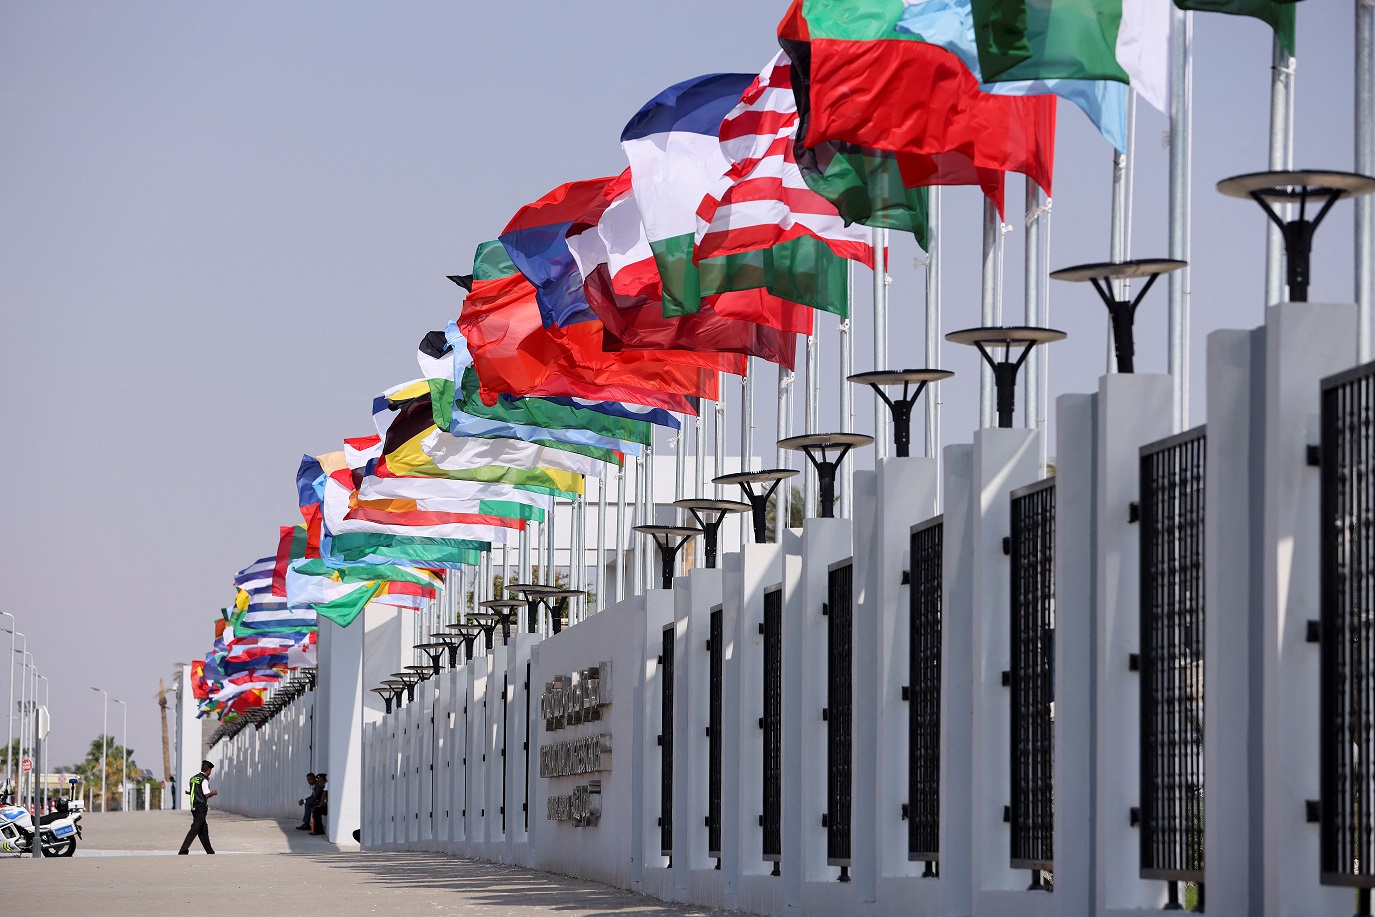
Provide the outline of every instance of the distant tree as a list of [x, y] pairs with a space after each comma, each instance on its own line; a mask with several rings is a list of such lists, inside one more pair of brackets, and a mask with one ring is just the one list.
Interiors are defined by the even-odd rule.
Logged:
[[[802, 527], [804, 506], [802, 491], [796, 486], [791, 486], [788, 507], [788, 528]], [[768, 500], [766, 511], [766, 537], [769, 542], [776, 542], [777, 512], [777, 493]]]
[[[112, 811], [120, 808], [122, 799], [120, 788], [125, 772], [124, 748], [116, 743], [112, 735], [104, 737], [105, 777], [105, 811]], [[82, 780], [93, 808], [99, 809], [99, 797], [101, 782], [102, 737], [98, 736], [93, 739], [84, 759], [73, 768], [72, 772]], [[128, 754], [127, 765], [131, 780], [136, 779], [141, 770], [134, 757], [134, 753], [131, 749]]]

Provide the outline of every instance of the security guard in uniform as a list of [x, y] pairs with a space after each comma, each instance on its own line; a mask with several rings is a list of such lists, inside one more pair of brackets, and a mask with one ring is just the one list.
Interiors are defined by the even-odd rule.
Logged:
[[207, 790], [207, 782], [214, 765], [208, 761], [203, 761], [200, 773], [191, 776], [188, 792], [191, 797], [192, 824], [179, 851], [179, 855], [188, 855], [190, 845], [198, 836], [206, 854], [215, 854], [211, 845], [207, 823], [208, 798], [215, 796], [219, 793], [215, 790]]

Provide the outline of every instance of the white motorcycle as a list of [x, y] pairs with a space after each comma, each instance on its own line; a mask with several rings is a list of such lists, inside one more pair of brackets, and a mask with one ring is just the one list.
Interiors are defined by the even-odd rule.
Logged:
[[[45, 856], [68, 857], [73, 855], [81, 837], [80, 814], [71, 813], [65, 799], [57, 802], [57, 811], [40, 816], [38, 824], [43, 852]], [[32, 853], [34, 838], [34, 826], [32, 817], [25, 807], [11, 805], [0, 806], [0, 852]]]

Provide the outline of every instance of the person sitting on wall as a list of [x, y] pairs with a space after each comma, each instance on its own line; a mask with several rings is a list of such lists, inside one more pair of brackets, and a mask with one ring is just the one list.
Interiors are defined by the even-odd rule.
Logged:
[[306, 780], [310, 788], [307, 797], [298, 800], [298, 805], [303, 806], [303, 822], [297, 826], [297, 830], [311, 830], [313, 808], [319, 803], [321, 797], [323, 784], [313, 772], [306, 775]]
[[322, 773], [317, 775], [316, 779], [319, 798], [312, 810], [312, 828], [310, 832], [313, 835], [326, 835], [326, 823], [325, 818], [328, 813], [328, 787], [327, 774]]

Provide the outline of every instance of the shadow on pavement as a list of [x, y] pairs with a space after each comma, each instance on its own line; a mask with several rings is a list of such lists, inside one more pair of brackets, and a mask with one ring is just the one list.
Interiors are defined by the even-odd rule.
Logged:
[[469, 902], [495, 908], [534, 907], [552, 912], [573, 911], [593, 917], [633, 917], [637, 915], [676, 915], [682, 917], [736, 914], [740, 913], [673, 904], [626, 890], [578, 879], [486, 862], [419, 852], [394, 852], [378, 853], [344, 852], [319, 858], [322, 863], [370, 876], [369, 882], [386, 887], [423, 888], [461, 893]]

